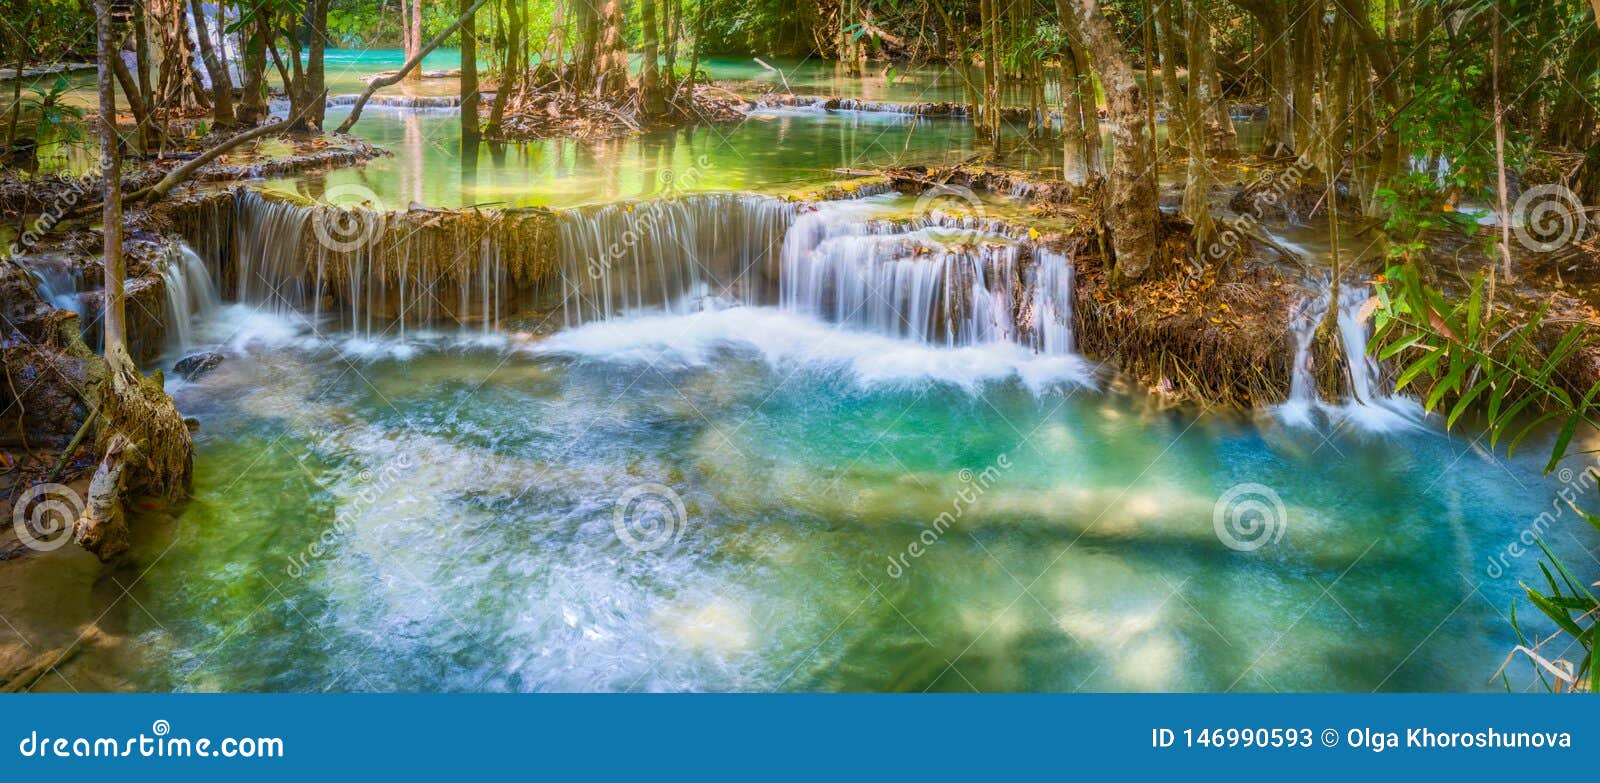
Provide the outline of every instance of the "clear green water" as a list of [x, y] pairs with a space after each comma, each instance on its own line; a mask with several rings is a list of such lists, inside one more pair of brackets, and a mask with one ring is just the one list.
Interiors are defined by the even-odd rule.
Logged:
[[[146, 519], [117, 578], [133, 592], [104, 623], [134, 640], [133, 655], [108, 659], [135, 688], [219, 690], [1485, 690], [1512, 637], [1501, 614], [1534, 564], [1525, 557], [1496, 580], [1483, 567], [1552, 502], [1557, 484], [1523, 461], [1505, 461], [1426, 427], [1380, 435], [1283, 429], [1272, 423], [1142, 411], [1124, 399], [1068, 383], [1025, 388], [1006, 355], [934, 349], [844, 333], [762, 308], [592, 325], [543, 343], [440, 347], [363, 343], [335, 348], [236, 309], [216, 328], [242, 346], [248, 335], [274, 335], [199, 382], [174, 389], [184, 411], [201, 419], [194, 501], [177, 521]], [[1241, 482], [1273, 487], [1287, 509], [1281, 538], [1249, 553], [1224, 547], [1213, 527], [1217, 500]], [[613, 526], [618, 498], [640, 484], [663, 484], [683, 500], [678, 538], [651, 552], [629, 548]], [[987, 486], [919, 558], [905, 554], [979, 480]]]
[[[736, 124], [668, 129], [596, 143], [562, 139], [510, 145], [480, 145], [475, 158], [463, 155], [456, 113], [375, 108], [366, 109], [354, 132], [395, 154], [357, 168], [267, 182], [266, 187], [295, 191], [317, 198], [334, 188], [360, 188], [393, 210], [415, 203], [438, 207], [478, 205], [513, 206], [565, 206], [655, 195], [665, 191], [784, 190], [844, 179], [835, 168], [866, 168], [897, 164], [941, 165], [957, 162], [973, 155], [974, 132], [966, 121], [863, 112], [828, 113], [810, 109], [761, 111]], [[1014, 156], [1019, 165], [1059, 166], [1059, 152], [1052, 142]], [[344, 116], [345, 109], [330, 109], [329, 124]]]

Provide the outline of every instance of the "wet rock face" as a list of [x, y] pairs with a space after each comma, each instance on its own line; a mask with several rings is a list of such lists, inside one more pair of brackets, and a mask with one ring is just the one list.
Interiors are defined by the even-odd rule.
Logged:
[[186, 380], [193, 380], [209, 372], [221, 363], [225, 357], [222, 353], [214, 351], [207, 351], [184, 357], [174, 365], [173, 372]]

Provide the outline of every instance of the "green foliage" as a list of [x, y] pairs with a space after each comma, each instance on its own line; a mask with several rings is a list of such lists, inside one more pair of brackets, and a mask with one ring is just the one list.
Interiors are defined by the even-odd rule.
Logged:
[[[1545, 582], [1544, 589], [1521, 584], [1529, 602], [1554, 623], [1559, 632], [1530, 645], [1513, 613], [1512, 624], [1519, 639], [1519, 645], [1512, 655], [1521, 653], [1534, 663], [1542, 683], [1550, 690], [1600, 692], [1600, 669], [1594, 665], [1593, 654], [1596, 619], [1600, 606], [1591, 590], [1573, 575], [1543, 542], [1539, 540], [1538, 545], [1555, 571], [1541, 562], [1540, 566]], [[1582, 655], [1576, 664], [1541, 653], [1544, 644], [1564, 637], [1570, 637]], [[1600, 517], [1578, 510], [1584, 519], [1600, 531]], [[1555, 681], [1544, 678], [1547, 672]]]
[[80, 108], [63, 103], [62, 99], [73, 89], [66, 76], [58, 76], [49, 88], [36, 85], [29, 87], [30, 96], [23, 98], [24, 106], [32, 108], [36, 113], [38, 123], [36, 133], [40, 141], [74, 142], [81, 141], [85, 136], [84, 120], [85, 112]]
[[1388, 187], [1379, 188], [1375, 193], [1381, 213], [1385, 216], [1384, 233], [1389, 241], [1388, 257], [1396, 261], [1418, 261], [1426, 249], [1424, 238], [1427, 231], [1439, 229], [1451, 229], [1470, 234], [1476, 233], [1479, 227], [1475, 220], [1450, 210], [1448, 196], [1439, 189], [1431, 175], [1413, 172], [1398, 176]]
[[[1505, 307], [1496, 308], [1489, 282], [1482, 273], [1472, 281], [1466, 298], [1449, 302], [1441, 292], [1423, 283], [1417, 264], [1404, 260], [1389, 267], [1386, 283], [1377, 288], [1379, 303], [1369, 352], [1398, 363], [1397, 389], [1414, 388], [1425, 394], [1425, 409], [1445, 413], [1447, 428], [1453, 428], [1469, 410], [1483, 414], [1492, 448], [1504, 443], [1509, 455], [1531, 434], [1554, 426], [1556, 434], [1545, 469], [1548, 474], [1571, 452], [1573, 438], [1580, 427], [1592, 426], [1600, 382], [1576, 397], [1555, 382], [1558, 369], [1595, 338], [1589, 324], [1578, 324], [1560, 333], [1549, 346], [1544, 307], [1528, 320], [1519, 322]], [[1552, 661], [1540, 653], [1543, 642], [1530, 645], [1512, 613], [1512, 622], [1520, 643], [1516, 650], [1533, 661], [1541, 679], [1552, 690], [1600, 690], [1600, 672], [1591, 664], [1597, 601], [1583, 581], [1575, 577], [1541, 540], [1537, 542], [1550, 565], [1540, 564], [1546, 583], [1542, 589], [1523, 584], [1527, 599], [1560, 629], [1554, 638], [1568, 635], [1581, 651], [1580, 662]], [[1600, 532], [1600, 517], [1574, 508], [1590, 525]]]

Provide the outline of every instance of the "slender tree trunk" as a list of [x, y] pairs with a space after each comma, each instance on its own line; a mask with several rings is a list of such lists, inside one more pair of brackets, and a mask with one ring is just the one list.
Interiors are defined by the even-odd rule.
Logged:
[[[504, 8], [506, 12], [506, 54], [485, 130], [485, 134], [492, 139], [500, 137], [505, 107], [511, 93], [515, 91], [520, 83], [522, 74], [518, 72], [516, 64], [518, 60], [517, 51], [523, 40], [522, 18], [517, 6], [521, 0], [504, 0]], [[577, 7], [589, 6], [588, 0], [578, 0]]]
[[1106, 198], [1102, 205], [1102, 220], [1110, 234], [1114, 255], [1113, 278], [1121, 282], [1140, 279], [1149, 269], [1156, 255], [1157, 226], [1151, 219], [1158, 206], [1157, 177], [1149, 159], [1141, 91], [1118, 34], [1104, 15], [1099, 0], [1076, 0], [1076, 22], [1091, 51], [1107, 97], [1114, 151]]
[[[213, 123], [216, 128], [231, 128], [236, 122], [233, 106], [231, 78], [226, 64], [220, 57], [207, 25], [202, 0], [190, 0], [195, 32], [203, 61], [212, 85], [211, 94]], [[222, 22], [219, 9], [219, 28]]]
[[134, 77], [129, 71], [119, 52], [117, 56], [113, 57], [111, 63], [113, 74], [125, 97], [129, 110], [133, 115], [136, 124], [134, 138], [138, 152], [142, 155], [149, 151], [145, 141], [152, 121], [138, 95], [138, 87]]
[[[1063, 175], [1066, 182], [1076, 187], [1087, 185], [1092, 176], [1088, 151], [1085, 147], [1085, 126], [1098, 126], [1093, 106], [1085, 107], [1081, 102], [1080, 80], [1089, 78], [1088, 74], [1080, 73], [1077, 68], [1077, 60], [1070, 50], [1063, 55], [1063, 82], [1061, 90], [1062, 98]], [[1063, 4], [1070, 0], [1059, 0]]]
[[1500, 250], [1503, 276], [1507, 282], [1512, 281], [1512, 260], [1510, 246], [1512, 229], [1508, 195], [1508, 186], [1505, 159], [1506, 134], [1504, 124], [1504, 109], [1501, 92], [1502, 42], [1502, 23], [1497, 0], [1489, 15], [1494, 26], [1492, 40], [1492, 79], [1499, 221], [1501, 232]]
[[1192, 0], [1192, 13], [1188, 15], [1187, 58], [1190, 65], [1184, 113], [1187, 121], [1186, 136], [1191, 139], [1205, 139], [1207, 143], [1194, 143], [1190, 145], [1181, 213], [1192, 223], [1195, 256], [1202, 261], [1214, 255], [1212, 249], [1217, 239], [1215, 225], [1209, 203], [1211, 177], [1208, 158], [1215, 156], [1215, 137], [1211, 131], [1212, 115], [1208, 102], [1214, 99], [1207, 67], [1214, 59], [1206, 54], [1210, 37], [1205, 0]]
[[101, 170], [103, 189], [102, 214], [104, 289], [103, 354], [114, 377], [133, 372], [133, 363], [126, 346], [124, 280], [125, 268], [122, 250], [121, 157], [120, 143], [116, 128], [116, 107], [112, 58], [118, 58], [110, 0], [95, 0], [95, 8], [99, 69], [97, 85], [100, 120]]
[[[405, 53], [407, 61], [413, 59], [421, 48], [422, 40], [421, 36], [423, 19], [422, 6], [422, 0], [409, 0], [409, 8], [408, 21], [405, 31]], [[406, 76], [407, 81], [421, 81], [421, 69], [416, 69]]]
[[147, 14], [143, 3], [134, 3], [134, 38], [136, 75], [140, 97], [149, 114], [148, 123], [144, 129], [144, 139], [146, 148], [159, 147], [159, 130], [155, 115], [159, 105], [159, 100], [152, 87], [151, 72], [151, 56]]
[[656, 117], [666, 114], [666, 107], [658, 72], [659, 50], [657, 8], [657, 0], [639, 0], [643, 41], [642, 62], [639, 78], [641, 106], [646, 116]]
[[479, 122], [479, 82], [477, 70], [477, 41], [475, 7], [471, 0], [460, 0], [461, 17], [460, 28], [460, 103], [461, 131], [464, 144], [477, 141], [480, 133]]
[[1173, 4], [1181, 0], [1160, 0], [1160, 40], [1163, 100], [1167, 114], [1167, 133], [1168, 147], [1175, 151], [1186, 151], [1188, 146], [1188, 127], [1185, 110], [1186, 98], [1177, 75], [1178, 42], [1180, 35], [1176, 25]]
[[1294, 148], [1304, 161], [1318, 166], [1321, 162], [1316, 151], [1317, 110], [1315, 103], [1315, 82], [1321, 69], [1318, 39], [1320, 32], [1322, 0], [1303, 1], [1294, 12], [1292, 52], [1294, 56], [1292, 107]]
[[326, 96], [324, 60], [328, 13], [332, 0], [308, 0], [307, 6], [310, 13], [310, 39], [305, 70], [306, 89], [311, 103], [305, 123], [308, 127], [320, 130], [325, 123]]

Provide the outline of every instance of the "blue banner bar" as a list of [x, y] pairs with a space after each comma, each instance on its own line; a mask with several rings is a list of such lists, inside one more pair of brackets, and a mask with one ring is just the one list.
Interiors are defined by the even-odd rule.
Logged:
[[1349, 775], [1464, 772], [1474, 777], [1592, 771], [1597, 728], [1593, 701], [1582, 696], [1510, 695], [523, 695], [25, 695], [0, 698], [0, 780], [39, 780], [62, 775], [150, 773], [166, 780], [282, 780], [285, 775], [437, 776], [502, 770], [537, 779], [689, 775], [701, 780], [880, 778], [1061, 779], [1087, 772], [1185, 775], [1278, 773], [1300, 779], [1348, 779]]

